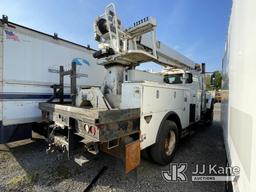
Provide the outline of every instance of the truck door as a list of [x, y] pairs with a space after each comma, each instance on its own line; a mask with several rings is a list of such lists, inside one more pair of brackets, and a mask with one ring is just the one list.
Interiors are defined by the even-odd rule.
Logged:
[[195, 121], [199, 121], [200, 120], [201, 106], [202, 93], [199, 81], [199, 77], [197, 76], [193, 76], [193, 88], [195, 95], [194, 99], [195, 105]]
[[186, 73], [187, 78], [186, 82], [186, 86], [190, 88], [190, 90], [188, 94], [190, 95], [189, 110], [189, 123], [192, 123], [198, 121], [200, 118], [200, 110], [201, 94], [198, 80], [198, 76], [195, 76], [191, 73]]
[[190, 114], [189, 116], [190, 108], [190, 99], [191, 101], [190, 95], [190, 91], [188, 90], [184, 90], [184, 106], [183, 111], [184, 121], [186, 125], [186, 127], [189, 125], [190, 121], [189, 122]]

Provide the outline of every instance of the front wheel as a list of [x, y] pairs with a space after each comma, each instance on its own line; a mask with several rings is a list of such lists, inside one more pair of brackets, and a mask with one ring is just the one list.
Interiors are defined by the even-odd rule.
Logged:
[[156, 143], [150, 147], [151, 156], [153, 160], [157, 163], [161, 165], [166, 165], [170, 163], [173, 157], [174, 157], [178, 142], [179, 137], [178, 136], [178, 128], [175, 122], [168, 120], [166, 120], [160, 128], [156, 139]]

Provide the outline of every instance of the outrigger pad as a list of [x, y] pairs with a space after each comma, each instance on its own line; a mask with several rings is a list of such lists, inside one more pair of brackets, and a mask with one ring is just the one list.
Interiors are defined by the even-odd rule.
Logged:
[[131, 171], [137, 167], [140, 163], [140, 140], [135, 140], [137, 141], [134, 141], [125, 145], [125, 172], [127, 173]]

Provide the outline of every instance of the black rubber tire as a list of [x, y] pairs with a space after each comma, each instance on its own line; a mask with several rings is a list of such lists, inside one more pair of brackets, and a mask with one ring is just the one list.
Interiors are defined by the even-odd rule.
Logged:
[[142, 150], [141, 153], [141, 158], [150, 162], [152, 162], [152, 159], [150, 151], [150, 147], [146, 147], [148, 148]]
[[212, 102], [211, 105], [211, 109], [207, 109], [206, 115], [206, 119], [207, 125], [212, 125], [214, 114], [214, 102]]
[[[153, 161], [158, 164], [162, 165], [166, 165], [170, 163], [174, 156], [176, 151], [179, 139], [178, 132], [178, 128], [175, 122], [174, 121], [166, 120], [162, 125], [159, 130], [157, 135], [156, 142], [156, 143], [151, 146], [150, 149], [151, 156]], [[168, 156], [165, 151], [165, 139], [168, 137], [168, 133], [172, 130], [173, 130], [175, 134], [175, 146], [173, 152]]]

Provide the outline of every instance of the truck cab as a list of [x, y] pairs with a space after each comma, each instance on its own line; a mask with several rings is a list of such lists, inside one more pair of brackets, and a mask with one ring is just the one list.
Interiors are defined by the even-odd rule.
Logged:
[[163, 72], [164, 78], [164, 82], [168, 84], [174, 85], [178, 85], [183, 86], [189, 89], [189, 94], [188, 98], [190, 99], [189, 104], [190, 102], [190, 123], [192, 123], [199, 120], [202, 112], [205, 112], [207, 107], [206, 104], [211, 101], [206, 91], [205, 92], [204, 76], [205, 75], [200, 72], [201, 71], [193, 70], [171, 69], [173, 70], [167, 70]]

